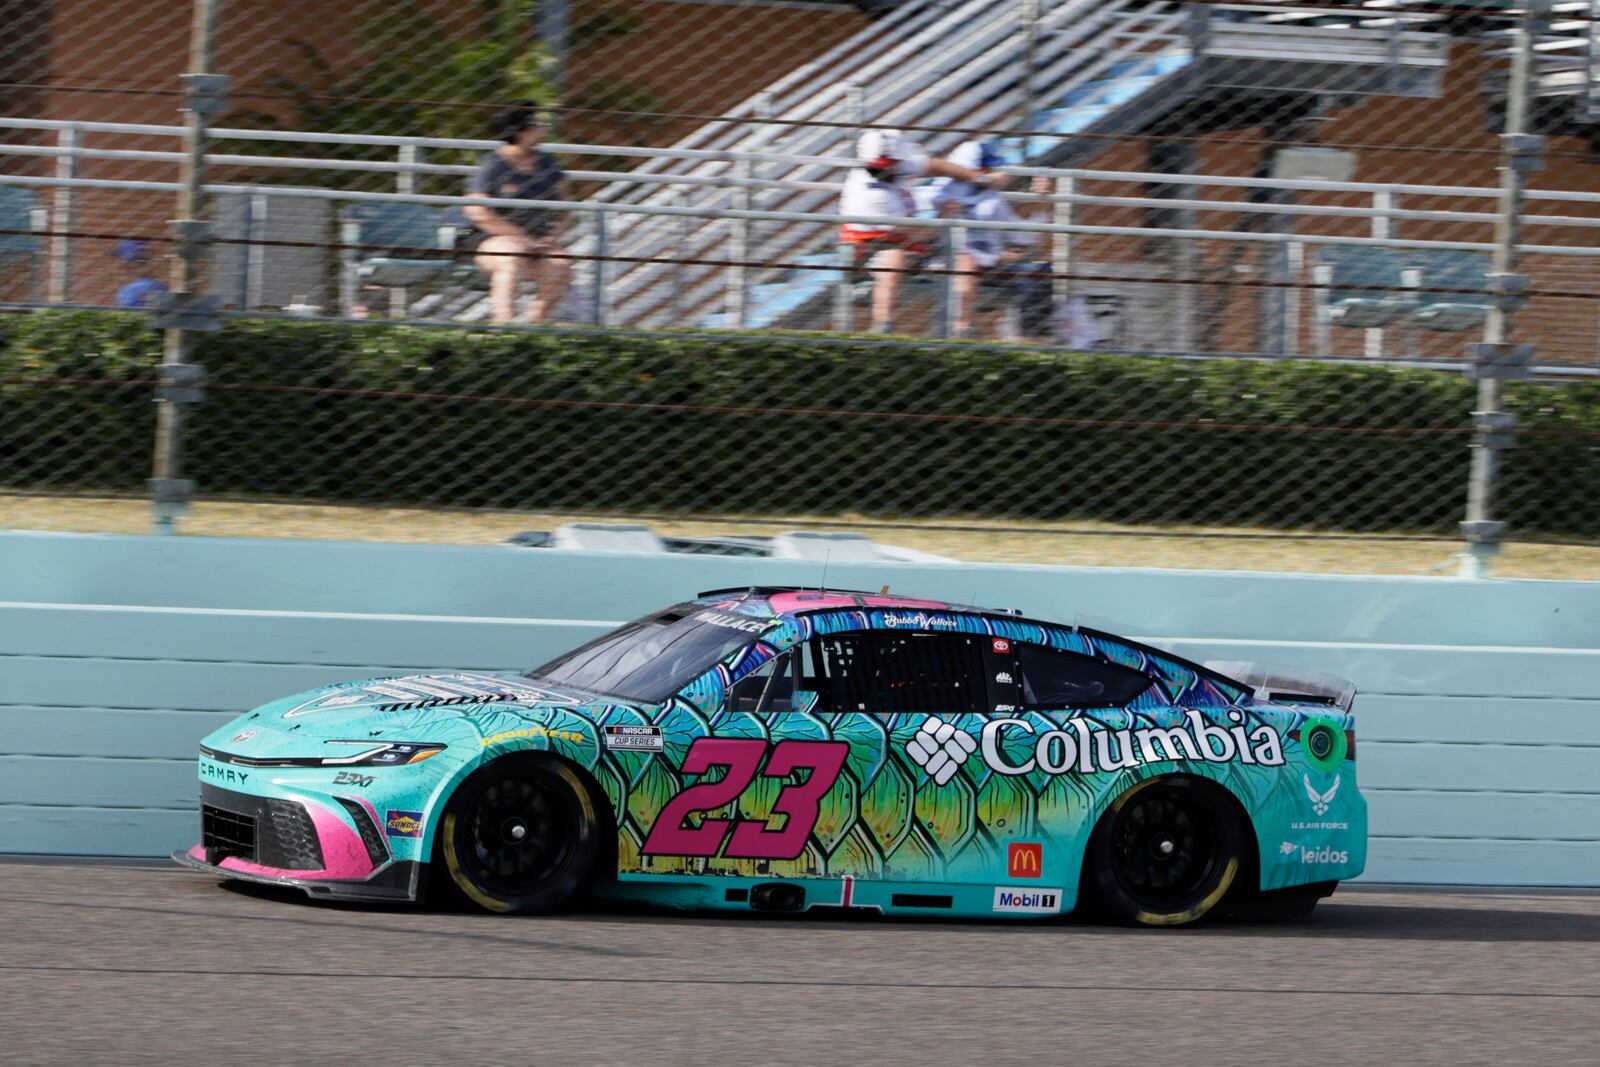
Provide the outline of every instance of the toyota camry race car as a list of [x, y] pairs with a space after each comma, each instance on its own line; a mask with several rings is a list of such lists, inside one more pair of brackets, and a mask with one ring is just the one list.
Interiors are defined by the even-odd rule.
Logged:
[[268, 703], [204, 739], [200, 751], [201, 840], [177, 861], [222, 878], [293, 885], [315, 896], [385, 900], [458, 899], [497, 913], [543, 913], [580, 892], [683, 908], [789, 911], [828, 906], [907, 914], [1039, 918], [1089, 905], [1117, 921], [1178, 926], [1251, 903], [1300, 913], [1364, 868], [1367, 812], [1356, 782], [1351, 684], [1327, 675], [1240, 663], [1200, 665], [1111, 634], [967, 606], [855, 592], [752, 588], [715, 591], [626, 625], [529, 672], [436, 674], [339, 684]]

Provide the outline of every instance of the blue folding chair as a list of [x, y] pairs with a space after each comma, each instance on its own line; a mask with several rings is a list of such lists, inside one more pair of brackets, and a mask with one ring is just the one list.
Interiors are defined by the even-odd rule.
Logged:
[[[407, 250], [423, 248], [453, 250], [455, 227], [444, 225], [441, 210], [426, 205], [397, 202], [365, 202], [352, 205], [344, 211], [343, 242], [347, 247], [344, 264], [346, 312], [358, 302], [357, 295], [362, 288], [379, 288], [395, 296], [407, 290], [444, 282], [463, 281], [478, 272], [445, 256], [424, 258], [407, 254]], [[405, 307], [391, 307], [391, 314], [405, 314]]]
[[1412, 313], [1413, 321], [1422, 328], [1437, 332], [1456, 332], [1474, 329], [1483, 324], [1493, 303], [1489, 295], [1488, 258], [1478, 253], [1459, 250], [1416, 250], [1407, 257], [1420, 274], [1419, 285], [1423, 288], [1444, 288], [1470, 290], [1465, 293], [1423, 293], [1423, 303]]
[[43, 227], [44, 210], [35, 207], [33, 193], [28, 189], [0, 184], [0, 230], [13, 231], [8, 233], [0, 233], [0, 267], [10, 268], [20, 265], [26, 266], [30, 274], [30, 295], [33, 302], [42, 302], [44, 290], [44, 242], [37, 234]]
[[[1380, 328], [1402, 321], [1416, 311], [1419, 305], [1413, 297], [1398, 291], [1402, 286], [1402, 263], [1394, 248], [1347, 245], [1330, 245], [1317, 248], [1316, 278], [1318, 286], [1328, 289], [1324, 306], [1328, 323], [1349, 328]], [[1360, 285], [1385, 288], [1355, 289], [1347, 287]]]

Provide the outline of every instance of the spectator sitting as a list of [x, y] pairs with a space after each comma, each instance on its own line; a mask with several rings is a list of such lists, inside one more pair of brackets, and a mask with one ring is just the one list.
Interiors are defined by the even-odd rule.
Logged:
[[113, 249], [113, 256], [125, 264], [121, 271], [128, 280], [118, 288], [113, 303], [117, 308], [142, 309], [153, 307], [159, 295], [168, 291], [168, 287], [154, 276], [153, 258], [148, 243], [142, 240], [129, 238], [118, 241]]
[[[961, 273], [955, 278], [953, 327], [956, 337], [973, 336], [973, 319], [982, 272], [1002, 265], [1008, 273], [1008, 281], [1016, 291], [1020, 332], [1031, 337], [1050, 332], [1050, 295], [1047, 264], [1039, 261], [1040, 234], [992, 229], [964, 230], [960, 247], [955, 248], [954, 268]], [[943, 218], [961, 218], [985, 222], [1024, 221], [996, 190], [945, 177], [915, 191], [919, 208]], [[1003, 159], [992, 145], [969, 140], [950, 153], [950, 162], [985, 174], [994, 173]], [[1048, 178], [1035, 178], [1030, 184], [1030, 193], [1047, 194], [1052, 190]]]
[[[501, 323], [512, 321], [521, 281], [531, 276], [538, 290], [527, 309], [527, 320], [540, 323], [561, 310], [570, 280], [570, 261], [552, 257], [561, 250], [561, 237], [569, 226], [570, 213], [523, 207], [495, 208], [473, 205], [464, 210], [474, 229], [466, 237], [464, 249], [475, 253], [475, 264], [491, 276], [490, 291], [494, 322]], [[507, 143], [485, 155], [468, 185], [467, 196], [486, 199], [564, 200], [568, 198], [564, 172], [553, 156], [537, 149], [544, 131], [534, 101], [519, 101], [494, 116], [496, 135]]]
[[[849, 174], [841, 191], [840, 213], [847, 216], [913, 217], [917, 208], [905, 181], [925, 175], [943, 177], [985, 188], [1003, 188], [1009, 178], [1001, 171], [984, 172], [943, 159], [928, 157], [916, 144], [892, 130], [868, 130], [857, 141], [857, 156], [860, 166]], [[856, 266], [866, 262], [873, 274], [871, 330], [881, 333], [891, 332], [903, 271], [911, 265], [913, 255], [922, 255], [933, 236], [933, 227], [842, 223], [840, 240], [854, 246]]]

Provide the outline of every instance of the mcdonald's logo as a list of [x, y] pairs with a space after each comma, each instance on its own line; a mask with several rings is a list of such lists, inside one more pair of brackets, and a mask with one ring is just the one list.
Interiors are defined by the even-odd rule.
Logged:
[[1042, 878], [1042, 843], [1009, 843], [1008, 848], [1008, 876], [1012, 878]]

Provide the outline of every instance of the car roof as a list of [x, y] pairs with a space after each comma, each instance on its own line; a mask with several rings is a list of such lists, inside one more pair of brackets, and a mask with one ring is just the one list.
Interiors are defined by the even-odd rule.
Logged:
[[761, 604], [775, 618], [792, 618], [812, 613], [856, 609], [946, 611], [1071, 630], [1091, 638], [1111, 641], [1133, 650], [1159, 657], [1214, 681], [1224, 683], [1247, 693], [1253, 688], [1216, 670], [1161, 649], [1107, 631], [1026, 617], [1017, 608], [993, 608], [892, 595], [882, 590], [877, 592], [810, 587], [764, 586], [753, 585], [705, 591], [698, 594], [694, 603], [703, 607]]
[[956, 604], [944, 601], [890, 594], [886, 588], [877, 592], [834, 588], [775, 586], [742, 586], [705, 591], [697, 594], [696, 603], [713, 600], [724, 603], [764, 603], [774, 616], [791, 617], [815, 612], [845, 609], [898, 609], [932, 611], [948, 611], [981, 615], [992, 615], [1020, 618], [1022, 613], [1016, 609], [983, 607], [971, 604]]

